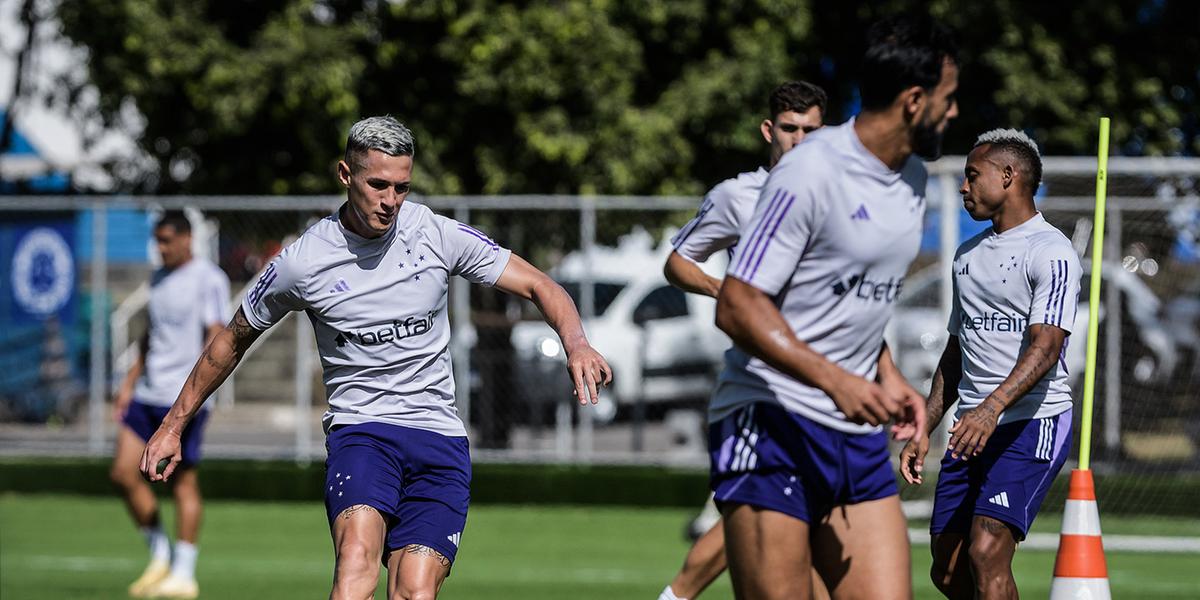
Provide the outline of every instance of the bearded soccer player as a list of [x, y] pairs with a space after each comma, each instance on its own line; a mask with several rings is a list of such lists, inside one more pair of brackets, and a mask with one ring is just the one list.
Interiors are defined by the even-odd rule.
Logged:
[[192, 254], [191, 224], [181, 211], [166, 212], [152, 230], [163, 265], [151, 276], [148, 306], [148, 328], [140, 343], [140, 351], [114, 398], [114, 417], [120, 423], [110, 477], [120, 490], [128, 510], [146, 538], [152, 556], [142, 575], [128, 588], [132, 597], [195, 598], [200, 593], [195, 575], [203, 503], [197, 474], [202, 438], [208, 414], [203, 410], [181, 434], [182, 451], [179, 474], [172, 487], [177, 513], [176, 543], [172, 546], [161, 524], [156, 497], [137, 469], [144, 447], [163, 419], [207, 342], [222, 329], [229, 316], [230, 281], [216, 264]]
[[950, 337], [934, 376], [927, 407], [927, 430], [905, 446], [900, 455], [902, 475], [910, 483], [919, 484], [931, 434], [954, 401], [959, 401], [937, 485], [932, 519], [933, 583], [949, 598], [1015, 599], [1019, 596], [1010, 566], [1018, 543], [1024, 539], [1052, 482], [1065, 463], [1071, 439], [1072, 401], [1064, 359], [1066, 342], [1074, 323], [1082, 269], [1069, 238], [1044, 220], [1033, 204], [1043, 169], [1036, 145], [1027, 135], [1012, 129], [991, 131], [980, 136], [967, 161], [961, 192], [966, 210], [976, 220], [991, 220], [992, 227], [960, 245], [953, 263], [953, 305], [948, 327]]
[[923, 428], [924, 407], [917, 394], [893, 392], [908, 387], [889, 360], [882, 360], [884, 330], [921, 240], [927, 174], [921, 159], [938, 157], [942, 134], [955, 115], [958, 70], [949, 32], [928, 20], [901, 17], [882, 21], [871, 28], [860, 84], [863, 111], [845, 125], [822, 128], [782, 158], [769, 175], [752, 217], [742, 227], [739, 244], [718, 297], [717, 323], [737, 344], [729, 353], [710, 410], [711, 483], [724, 520], [727, 559], [736, 597], [745, 599], [810, 598], [813, 566], [834, 598], [911, 598], [909, 542], [882, 425], [895, 420], [894, 435], [905, 438]]
[[[611, 381], [609, 365], [587, 342], [576, 308], [567, 293], [550, 278], [479, 231], [406, 199], [410, 189], [414, 150], [413, 134], [393, 117], [369, 117], [350, 129], [345, 155], [336, 170], [349, 198], [336, 212], [311, 227], [268, 266], [231, 321], [206, 350], [142, 457], [141, 470], [154, 481], [169, 478], [179, 460], [179, 434], [209, 395], [228, 376], [256, 337], [291, 311], [304, 311], [313, 323], [330, 408], [323, 418], [328, 450], [325, 501], [336, 557], [332, 599], [372, 597], [382, 562], [388, 569], [388, 595], [392, 598], [434, 598], [447, 577], [461, 540], [467, 516], [471, 467], [465, 427], [456, 410], [449, 349], [450, 329], [446, 311], [448, 282], [454, 275], [534, 301], [561, 339], [579, 402], [596, 401], [598, 387]], [[160, 475], [155, 470], [163, 458], [171, 460]]]
[[[718, 184], [707, 194], [697, 213], [671, 241], [674, 249], [669, 256], [663, 272], [670, 283], [683, 290], [716, 298], [722, 281], [708, 275], [698, 266], [720, 250], [732, 250], [739, 240], [739, 228], [752, 214], [769, 172], [784, 154], [801, 142], [809, 134], [822, 126], [827, 99], [822, 88], [807, 82], [794, 81], [782, 84], [772, 91], [768, 99], [769, 117], [760, 124], [761, 134], [770, 147], [769, 167], [746, 172]], [[696, 522], [702, 525], [701, 534], [687, 554], [683, 567], [659, 596], [659, 600], [687, 600], [697, 598], [726, 568], [724, 533], [717, 510], [710, 500]]]

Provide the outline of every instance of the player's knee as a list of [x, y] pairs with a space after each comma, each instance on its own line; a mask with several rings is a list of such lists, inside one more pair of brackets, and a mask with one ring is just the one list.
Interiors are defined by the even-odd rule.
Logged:
[[139, 474], [135, 471], [124, 468], [114, 463], [110, 468], [109, 474], [109, 478], [112, 483], [120, 488], [125, 489], [131, 488], [137, 484]]
[[336, 565], [338, 576], [342, 578], [355, 578], [362, 577], [373, 578], [377, 577], [380, 566], [379, 557], [370, 546], [357, 540], [345, 539], [339, 545], [337, 550]]
[[976, 573], [980, 573], [990, 571], [998, 567], [1007, 567], [1006, 542], [1000, 535], [1011, 535], [1005, 532], [999, 534], [973, 535], [968, 548], [968, 555], [972, 566]]
[[408, 581], [403, 581], [398, 584], [392, 594], [390, 600], [434, 600], [437, 595], [437, 582], [430, 578], [421, 578], [414, 580], [410, 578]]

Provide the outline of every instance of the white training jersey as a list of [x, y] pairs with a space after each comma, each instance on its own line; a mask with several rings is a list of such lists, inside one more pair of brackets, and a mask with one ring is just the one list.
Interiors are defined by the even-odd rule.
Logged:
[[[1033, 218], [999, 235], [989, 228], [959, 246], [953, 264], [954, 297], [947, 331], [958, 338], [962, 351], [962, 378], [958, 390], [960, 400], [955, 418], [982, 403], [1010, 374], [1029, 343], [1028, 326], [1036, 324], [1053, 325], [1071, 333], [1076, 315], [1080, 286], [1081, 264], [1070, 240], [1037, 213]], [[1059, 360], [1030, 392], [1010, 406], [1000, 417], [999, 423], [1058, 415], [1071, 407], [1071, 391], [1067, 381], [1066, 346], [1065, 342]]]
[[158, 268], [151, 276], [148, 307], [149, 325], [149, 346], [144, 361], [144, 368], [136, 386], [134, 396], [140, 403], [169, 407], [174, 403], [204, 348], [208, 328], [213, 325], [225, 325], [229, 320], [230, 281], [224, 272], [211, 261], [195, 257], [175, 269]]
[[713, 187], [706, 196], [695, 217], [684, 226], [671, 240], [674, 250], [683, 257], [696, 263], [703, 263], [714, 253], [723, 249], [733, 249], [738, 242], [740, 226], [751, 217], [769, 173], [766, 169], [760, 167], [757, 171], [744, 172]]
[[[918, 252], [925, 209], [926, 171], [920, 159], [911, 156], [899, 172], [891, 170], [861, 144], [851, 122], [818, 130], [784, 156], [771, 172], [752, 217], [742, 226], [741, 239], [727, 274], [770, 294], [797, 338], [850, 373], [874, 380], [886, 326], [910, 264]], [[847, 433], [870, 433], [879, 428], [849, 422], [824, 391], [805, 384], [735, 347], [726, 353], [726, 362], [710, 411], [710, 421], [717, 421], [743, 406], [757, 402], [771, 402], [830, 427]]]
[[402, 204], [393, 227], [380, 238], [367, 239], [350, 232], [339, 220], [340, 211], [313, 225], [274, 259], [241, 305], [251, 325], [264, 331], [290, 311], [305, 311], [313, 324], [329, 407], [322, 420], [327, 433], [333, 425], [379, 422], [415, 428], [450, 436], [466, 436], [466, 431], [457, 413], [449, 347], [451, 333], [446, 309], [449, 277], [457, 275], [475, 283], [493, 286], [507, 266], [511, 253], [474, 228], [432, 212], [428, 207], [407, 200]]

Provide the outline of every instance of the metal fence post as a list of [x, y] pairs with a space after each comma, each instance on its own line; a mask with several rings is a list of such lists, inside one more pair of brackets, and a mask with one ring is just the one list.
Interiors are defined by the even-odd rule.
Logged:
[[90, 298], [90, 334], [88, 428], [88, 446], [90, 455], [103, 454], [105, 429], [104, 408], [107, 386], [106, 368], [107, 358], [106, 328], [107, 264], [107, 219], [106, 206], [101, 202], [94, 202], [92, 206], [92, 248]]
[[[457, 409], [466, 429], [470, 431], [471, 401], [470, 373], [471, 369], [470, 351], [471, 345], [468, 334], [471, 330], [470, 285], [466, 280], [460, 277], [452, 277], [450, 283], [450, 314], [452, 331], [451, 342], [451, 356]], [[454, 219], [462, 223], [468, 223], [470, 219], [470, 208], [461, 204], [454, 208]], [[476, 336], [475, 343], [479, 343]]]
[[[580, 312], [583, 319], [588, 322], [595, 314], [595, 287], [592, 275], [592, 262], [595, 249], [597, 221], [596, 209], [594, 199], [586, 197], [581, 199], [580, 212], [580, 239], [584, 265], [583, 274], [580, 280]], [[594, 406], [581, 406], [579, 425], [578, 448], [582, 460], [590, 462], [594, 449], [593, 426]], [[585, 397], [585, 390], [579, 390], [580, 397]]]
[[[1113, 458], [1120, 448], [1121, 414], [1121, 354], [1122, 348], [1121, 329], [1123, 316], [1122, 301], [1119, 287], [1109, 282], [1105, 288], [1105, 305], [1107, 317], [1105, 327], [1104, 420], [1103, 440], [1107, 458]], [[1122, 239], [1122, 206], [1120, 202], [1112, 204], [1106, 219], [1105, 255], [1110, 257], [1112, 269], [1122, 269], [1121, 259]]]
[[940, 232], [939, 267], [941, 271], [940, 307], [943, 318], [948, 318], [952, 309], [953, 297], [952, 262], [959, 242], [959, 207], [956, 176], [950, 173], [943, 173], [938, 176], [940, 200]]
[[[957, 175], [951, 172], [944, 172], [938, 176], [940, 200], [940, 220], [939, 267], [941, 274], [941, 282], [939, 300], [939, 306], [943, 323], [949, 318], [953, 305], [953, 260], [959, 243], [960, 221], [960, 206]], [[939, 445], [949, 440], [949, 429], [952, 419], [946, 418], [935, 433], [934, 438]]]

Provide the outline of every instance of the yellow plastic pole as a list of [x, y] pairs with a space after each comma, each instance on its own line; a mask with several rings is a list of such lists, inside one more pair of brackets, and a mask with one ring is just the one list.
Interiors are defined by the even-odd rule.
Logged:
[[1089, 312], [1082, 412], [1079, 463], [1079, 470], [1089, 470], [1091, 441], [1096, 372], [1095, 374], [1098, 342], [1099, 308], [1102, 277], [1101, 270], [1105, 228], [1108, 150], [1110, 122], [1109, 118], [1101, 117], [1100, 124], [1096, 189], [1095, 222], [1092, 249], [1092, 259], [1089, 298]]

